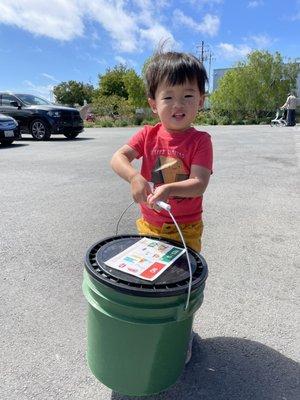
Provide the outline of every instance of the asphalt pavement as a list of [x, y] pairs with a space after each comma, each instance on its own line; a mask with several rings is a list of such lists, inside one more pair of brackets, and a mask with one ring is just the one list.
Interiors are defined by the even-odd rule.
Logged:
[[[268, 126], [212, 126], [204, 128], [212, 135], [215, 152], [214, 172], [204, 200], [204, 220], [203, 253], [209, 267], [204, 303], [196, 315], [194, 327], [195, 337], [192, 359], [175, 385], [161, 394], [142, 398], [149, 400], [295, 400], [300, 398], [299, 383], [299, 304], [299, 232], [300, 221], [299, 180], [300, 128], [272, 128]], [[1, 336], [0, 398], [4, 400], [125, 400], [130, 398], [113, 392], [94, 378], [86, 364], [86, 317], [87, 305], [81, 289], [85, 253], [88, 247], [105, 236], [113, 235], [118, 217], [131, 200], [128, 184], [113, 174], [108, 164], [112, 153], [130, 137], [136, 128], [87, 129], [73, 142], [57, 136], [46, 142], [35, 142], [28, 136], [9, 147], [0, 149], [0, 250], [1, 264], [0, 297]], [[120, 232], [134, 232], [138, 208], [132, 207], [121, 222]]]

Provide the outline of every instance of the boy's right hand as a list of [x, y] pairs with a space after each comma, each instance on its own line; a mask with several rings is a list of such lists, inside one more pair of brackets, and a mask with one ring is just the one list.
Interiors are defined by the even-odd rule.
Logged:
[[147, 202], [147, 199], [148, 195], [152, 193], [152, 190], [150, 185], [146, 179], [140, 174], [137, 174], [133, 176], [133, 177], [130, 181], [132, 197], [136, 203], [142, 203]]

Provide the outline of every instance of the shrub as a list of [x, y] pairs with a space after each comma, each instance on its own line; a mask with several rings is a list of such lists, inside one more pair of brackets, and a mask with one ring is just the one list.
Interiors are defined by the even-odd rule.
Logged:
[[203, 111], [200, 111], [196, 117], [195, 122], [195, 124], [201, 125], [206, 123], [207, 117], [207, 113]]
[[258, 124], [258, 123], [257, 119], [253, 118], [249, 118], [248, 121], [249, 124], [254, 124], [254, 125]]
[[144, 119], [141, 124], [144, 125], [154, 125], [158, 123], [160, 121], [156, 118], [147, 118], [149, 119]]
[[234, 125], [244, 125], [244, 121], [242, 120], [233, 120], [231, 124]]
[[258, 119], [258, 123], [261, 125], [266, 124], [270, 124], [271, 122], [271, 118], [263, 117], [262, 117]]
[[84, 127], [86, 128], [90, 128], [95, 127], [95, 123], [91, 122], [84, 122]]
[[215, 113], [210, 110], [201, 110], [196, 117], [195, 121], [195, 125], [217, 125], [218, 123], [217, 117]]
[[111, 121], [106, 120], [108, 121], [102, 121], [101, 123], [101, 127], [113, 127], [114, 125], [115, 124]]
[[98, 117], [95, 122], [94, 128], [95, 127], [113, 127], [114, 125], [114, 119], [111, 117], [102, 117], [100, 118]]
[[218, 122], [216, 118], [214, 117], [209, 117], [208, 119], [207, 117], [206, 124], [211, 125], [218, 125]]
[[125, 127], [129, 125], [130, 125], [129, 121], [125, 119], [118, 119], [120, 120], [116, 120], [114, 123], [114, 126], [117, 127]]
[[217, 118], [218, 124], [223, 125], [230, 125], [231, 123], [231, 119], [227, 116], [221, 116]]

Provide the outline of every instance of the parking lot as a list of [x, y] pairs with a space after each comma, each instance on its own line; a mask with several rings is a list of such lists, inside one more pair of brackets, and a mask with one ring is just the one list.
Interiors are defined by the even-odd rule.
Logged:
[[[145, 399], [170, 400], [261, 400], [299, 400], [299, 370], [296, 340], [297, 314], [296, 286], [299, 282], [299, 160], [300, 128], [272, 128], [268, 126], [218, 126], [206, 128], [212, 135], [215, 152], [214, 173], [205, 197], [203, 252], [209, 267], [204, 303], [196, 315], [194, 329], [196, 334], [191, 361], [176, 384], [166, 392]], [[113, 174], [109, 166], [111, 154], [135, 132], [135, 128], [86, 129], [76, 140], [69, 141], [62, 137], [53, 137], [47, 142], [36, 142], [28, 136], [9, 147], [0, 149], [0, 164], [1, 200], [0, 204], [1, 264], [0, 297], [1, 331], [0, 398], [4, 400], [124, 400], [128, 398], [111, 391], [93, 377], [86, 364], [86, 302], [81, 289], [85, 253], [88, 247], [105, 236], [112, 235], [119, 215], [131, 200], [128, 184]], [[121, 224], [120, 232], [134, 232], [138, 207], [131, 207]]]

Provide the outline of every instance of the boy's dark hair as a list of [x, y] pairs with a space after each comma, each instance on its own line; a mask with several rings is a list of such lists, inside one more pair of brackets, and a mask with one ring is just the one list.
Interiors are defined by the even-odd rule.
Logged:
[[172, 86], [179, 84], [183, 84], [187, 81], [191, 82], [196, 80], [201, 94], [205, 94], [205, 84], [208, 80], [206, 71], [202, 63], [195, 56], [186, 53], [172, 52], [158, 52], [151, 58], [147, 67], [146, 66], [145, 79], [147, 96], [154, 99], [157, 88], [160, 83], [164, 82]]

